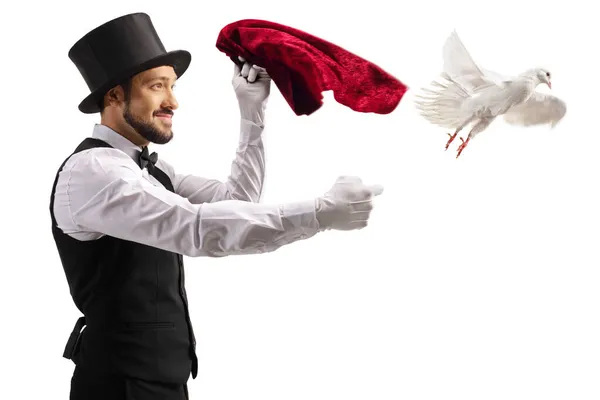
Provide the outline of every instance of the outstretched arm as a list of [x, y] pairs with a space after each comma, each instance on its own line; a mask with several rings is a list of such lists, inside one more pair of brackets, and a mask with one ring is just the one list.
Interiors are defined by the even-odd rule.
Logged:
[[54, 209], [58, 227], [66, 233], [80, 240], [93, 240], [107, 235], [148, 245], [192, 257], [205, 256], [217, 257], [238, 254], [250, 254], [274, 251], [284, 245], [313, 236], [319, 231], [314, 199], [301, 202], [275, 205], [267, 205], [235, 200], [229, 200], [213, 203], [193, 204], [187, 199], [162, 187], [153, 185], [142, 176], [142, 172], [130, 157], [115, 149], [96, 148], [73, 155], [60, 173], [55, 195]]

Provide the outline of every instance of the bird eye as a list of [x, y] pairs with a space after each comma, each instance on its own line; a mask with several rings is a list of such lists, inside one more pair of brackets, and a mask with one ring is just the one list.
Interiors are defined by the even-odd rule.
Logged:
[[550, 73], [548, 72], [546, 72], [546, 76], [549, 77], [550, 77]]

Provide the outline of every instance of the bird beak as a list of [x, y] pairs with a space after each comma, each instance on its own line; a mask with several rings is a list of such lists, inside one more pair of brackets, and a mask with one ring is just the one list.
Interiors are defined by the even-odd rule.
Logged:
[[548, 82], [547, 85], [551, 90], [552, 88], [551, 82]]

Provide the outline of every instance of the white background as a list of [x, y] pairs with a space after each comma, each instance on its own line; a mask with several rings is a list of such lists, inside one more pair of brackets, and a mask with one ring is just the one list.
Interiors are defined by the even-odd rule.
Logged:
[[231, 84], [232, 62], [214, 46], [221, 27], [243, 18], [258, 18], [286, 24], [333, 42], [381, 66], [415, 89], [430, 82], [441, 69], [441, 45], [454, 27], [477, 62], [502, 74], [514, 74], [540, 64], [553, 73], [553, 93], [568, 102], [568, 115], [557, 128], [515, 128], [498, 121], [472, 141], [458, 160], [454, 159], [459, 139], [445, 153], [446, 131], [426, 123], [416, 114], [410, 91], [391, 115], [359, 114], [335, 102], [327, 92], [324, 107], [309, 117], [296, 117], [274, 85], [269, 103], [266, 128], [268, 168], [264, 202], [305, 200], [323, 194], [340, 174], [356, 174], [368, 182], [384, 184], [368, 229], [352, 233], [328, 232], [269, 254], [218, 259], [187, 259], [187, 284], [200, 361], [199, 377], [189, 381], [191, 399], [412, 399], [511, 400], [600, 398], [600, 313], [598, 151], [598, 38], [600, 34], [594, 2], [555, 3], [546, 1], [491, 2], [487, 1], [348, 2], [300, 1], [225, 1], [213, 2], [126, 1], [113, 2], [12, 2], [3, 10], [0, 138], [2, 142], [2, 315], [0, 399], [67, 399], [74, 364], [60, 356], [79, 313], [73, 304], [51, 234], [48, 207], [51, 186], [59, 164], [91, 130], [100, 117], [81, 114], [76, 107], [89, 90], [67, 55], [70, 46], [92, 28], [123, 14], [140, 11], [149, 13], [167, 49], [189, 49], [194, 61], [176, 88], [180, 107], [175, 118], [176, 140], [156, 150], [180, 171], [224, 179], [228, 175], [238, 136], [238, 109]]

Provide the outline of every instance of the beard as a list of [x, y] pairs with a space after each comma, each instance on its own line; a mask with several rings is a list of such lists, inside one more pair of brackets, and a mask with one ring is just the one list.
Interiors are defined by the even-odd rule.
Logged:
[[152, 143], [159, 144], [165, 144], [171, 141], [174, 135], [172, 129], [167, 133], [162, 132], [154, 123], [148, 122], [138, 118], [131, 113], [129, 103], [127, 103], [123, 115], [125, 121], [142, 137]]

